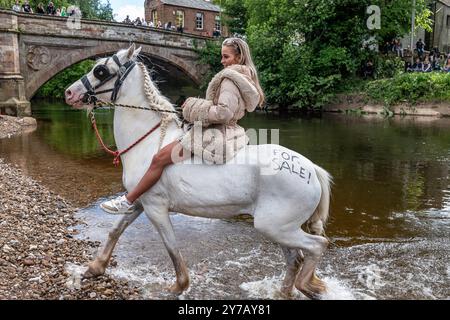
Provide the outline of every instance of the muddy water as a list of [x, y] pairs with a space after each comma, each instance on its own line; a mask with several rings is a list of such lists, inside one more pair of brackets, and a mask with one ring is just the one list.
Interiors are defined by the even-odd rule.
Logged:
[[[245, 118], [241, 125], [247, 128], [280, 128], [280, 143], [297, 151], [327, 169], [334, 176], [333, 199], [327, 233], [332, 242], [319, 267], [319, 273], [327, 282], [329, 289], [326, 299], [450, 299], [450, 177], [450, 119], [358, 117], [327, 115], [320, 119], [281, 118], [263, 114], [253, 114]], [[85, 113], [70, 110], [61, 104], [42, 102], [33, 104], [34, 116], [38, 118], [38, 130], [23, 136], [0, 140], [0, 155], [21, 168], [26, 173], [74, 202], [81, 208], [79, 214], [87, 224], [81, 228], [83, 237], [104, 241], [108, 231], [119, 217], [103, 214], [98, 208], [99, 202], [122, 191], [121, 182], [121, 169], [112, 167], [112, 159], [99, 150]], [[214, 220], [173, 215], [172, 219], [182, 252], [189, 266], [192, 284], [184, 299], [225, 299], [236, 298], [277, 299], [284, 268], [284, 260], [278, 247], [254, 231], [250, 222]], [[107, 270], [115, 276], [138, 282], [146, 298], [161, 299], [174, 299], [164, 290], [174, 278], [172, 265], [158, 235], [145, 217], [141, 216], [124, 234], [115, 252], [117, 265]], [[98, 116], [99, 127], [107, 142], [112, 144], [111, 113], [105, 112]], [[296, 294], [294, 299], [305, 299], [301, 294]]]

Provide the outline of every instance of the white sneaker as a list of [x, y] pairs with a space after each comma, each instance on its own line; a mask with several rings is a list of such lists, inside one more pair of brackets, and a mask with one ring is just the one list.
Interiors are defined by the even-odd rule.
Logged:
[[130, 204], [127, 200], [125, 196], [125, 194], [114, 199], [101, 203], [100, 206], [103, 210], [111, 214], [128, 214], [133, 213], [133, 212], [135, 208], [134, 204]]

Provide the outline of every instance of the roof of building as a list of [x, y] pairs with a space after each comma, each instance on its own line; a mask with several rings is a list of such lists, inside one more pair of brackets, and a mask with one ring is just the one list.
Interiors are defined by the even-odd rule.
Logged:
[[168, 5], [179, 6], [198, 9], [212, 11], [220, 12], [221, 11], [220, 7], [210, 2], [203, 0], [161, 0], [161, 2]]
[[450, 0], [438, 0], [442, 3], [445, 4], [445, 5], [450, 7]]

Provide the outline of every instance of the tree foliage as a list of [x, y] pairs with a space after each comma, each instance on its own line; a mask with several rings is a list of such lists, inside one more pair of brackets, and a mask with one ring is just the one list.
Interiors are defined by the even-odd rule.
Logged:
[[[292, 104], [301, 107], [320, 107], [331, 98], [337, 85], [345, 79], [354, 75], [364, 61], [375, 54], [365, 45], [371, 38], [380, 42], [402, 36], [409, 32], [412, 9], [412, 2], [408, 0], [243, 0], [220, 0], [221, 4], [224, 9], [231, 32], [242, 34], [248, 41], [260, 75], [261, 81], [269, 102], [285, 107]], [[369, 5], [378, 5], [381, 9], [381, 29], [372, 31], [367, 28], [366, 20], [370, 17], [365, 11]], [[417, 0], [416, 11], [416, 22], [423, 27], [430, 24], [428, 18], [430, 12], [427, 8], [427, 0]]]
[[215, 0], [214, 3], [220, 5], [224, 11], [225, 15], [221, 16], [225, 25], [227, 25], [231, 34], [244, 35], [246, 31], [247, 23], [248, 19], [247, 14], [247, 9], [243, 0]]
[[[113, 11], [109, 0], [105, 3], [101, 0], [52, 0], [56, 8], [66, 7], [67, 8], [72, 5], [79, 7], [82, 13], [82, 17], [88, 19], [98, 19], [110, 21], [113, 21]], [[15, 4], [15, 0], [0, 0], [0, 8], [6, 8], [10, 9]], [[39, 3], [43, 3], [45, 9], [49, 1], [37, 0], [30, 0], [29, 2], [35, 12]]]

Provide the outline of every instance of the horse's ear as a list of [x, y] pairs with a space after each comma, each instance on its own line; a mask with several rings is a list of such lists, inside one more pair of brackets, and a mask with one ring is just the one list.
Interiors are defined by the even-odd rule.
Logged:
[[133, 43], [129, 48], [127, 54], [127, 58], [130, 59], [133, 57], [135, 50], [135, 44]]
[[138, 56], [142, 49], [142, 47], [140, 47], [134, 51], [133, 58], [136, 58]]
[[135, 44], [133, 43], [128, 50], [127, 55], [127, 57], [129, 60], [133, 60], [138, 56], [142, 49], [142, 47], [140, 47], [137, 49], [135, 48]]

